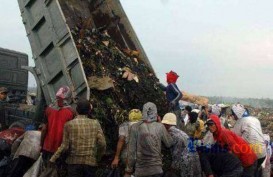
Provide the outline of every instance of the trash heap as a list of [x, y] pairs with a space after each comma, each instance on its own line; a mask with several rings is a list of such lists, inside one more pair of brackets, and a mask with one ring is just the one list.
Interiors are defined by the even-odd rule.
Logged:
[[142, 110], [142, 105], [149, 101], [153, 102], [157, 105], [159, 114], [161, 116], [167, 112], [167, 104], [164, 93], [160, 89], [157, 84], [159, 81], [147, 64], [139, 58], [139, 52], [134, 50], [120, 48], [116, 42], [110, 36], [105, 29], [85, 28], [84, 22], [82, 22], [77, 24], [75, 28], [71, 31], [83, 64], [84, 70], [91, 90], [90, 101], [93, 106], [93, 117], [99, 120], [105, 134], [107, 143], [107, 153], [112, 154], [115, 152], [118, 136], [118, 126], [128, 120], [128, 112], [134, 108]]

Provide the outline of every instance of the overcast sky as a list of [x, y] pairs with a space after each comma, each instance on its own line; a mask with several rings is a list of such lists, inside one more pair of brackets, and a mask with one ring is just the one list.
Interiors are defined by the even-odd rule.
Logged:
[[[273, 98], [273, 85], [272, 81], [273, 71], [273, 14], [272, 10], [273, 4], [273, 0], [162, 0], [148, 0], [144, 1], [132, 0], [121, 0], [125, 10], [161, 82], [165, 83], [165, 73], [171, 70], [176, 71], [180, 76], [178, 84], [181, 89], [191, 93], [209, 96], [228, 96], [262, 98]], [[0, 32], [1, 36], [0, 47], [11, 49], [27, 53], [31, 59], [32, 55], [29, 43], [21, 19], [17, 0], [1, 1], [0, 12]], [[29, 62], [33, 66], [33, 60]], [[33, 80], [29, 83], [33, 86]]]

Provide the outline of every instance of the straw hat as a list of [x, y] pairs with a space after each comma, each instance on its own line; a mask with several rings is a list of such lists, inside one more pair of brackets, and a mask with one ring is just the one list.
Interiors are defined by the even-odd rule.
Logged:
[[168, 113], [164, 115], [162, 122], [163, 124], [172, 125], [176, 125], [176, 115], [173, 113]]

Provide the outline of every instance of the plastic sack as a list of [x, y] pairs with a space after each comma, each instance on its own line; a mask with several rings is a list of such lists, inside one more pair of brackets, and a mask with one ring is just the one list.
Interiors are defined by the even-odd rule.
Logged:
[[41, 174], [43, 167], [43, 162], [42, 155], [40, 155], [40, 156], [32, 166], [24, 175], [23, 177], [37, 177]]
[[23, 177], [58, 177], [57, 170], [55, 167], [51, 167], [45, 168], [42, 156], [41, 154], [40, 157], [38, 159], [29, 170], [25, 173]]
[[119, 169], [116, 168], [116, 169], [111, 170], [109, 174], [108, 173], [107, 177], [121, 177]]

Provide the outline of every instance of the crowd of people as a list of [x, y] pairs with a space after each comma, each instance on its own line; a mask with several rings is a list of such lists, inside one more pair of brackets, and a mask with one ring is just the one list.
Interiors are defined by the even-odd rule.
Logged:
[[[169, 104], [169, 111], [161, 118], [158, 114], [156, 105], [151, 102], [144, 103], [142, 110], [135, 109], [129, 110], [128, 121], [119, 126], [119, 137], [115, 154], [111, 165], [112, 169], [119, 169], [124, 172], [124, 177], [169, 177], [264, 177], [269, 177], [271, 169], [270, 164], [271, 151], [270, 138], [264, 135], [258, 118], [251, 116], [249, 111], [241, 104], [231, 105], [231, 115], [224, 115], [220, 105], [200, 105], [198, 109], [187, 106], [182, 111], [179, 106], [179, 101], [183, 96], [176, 83], [179, 76], [172, 71], [167, 74], [167, 86], [159, 85], [166, 93], [166, 97]], [[75, 111], [71, 106], [72, 93], [69, 87], [63, 86], [56, 92], [56, 102], [46, 108], [45, 115], [45, 123], [40, 125], [38, 131], [30, 126], [11, 146], [12, 161], [6, 176], [11, 177], [29, 177], [35, 174], [54, 177], [59, 175], [67, 168], [67, 177], [87, 177], [96, 176], [96, 168], [99, 161], [106, 151], [106, 141], [99, 122], [95, 119], [89, 119], [92, 111], [92, 106], [88, 100], [78, 100]], [[167, 155], [162, 153], [162, 149], [168, 149], [170, 153], [171, 163], [167, 169], [163, 169], [162, 156]], [[42, 160], [44, 169], [37, 170]], [[234, 125], [230, 125], [230, 119], [235, 121]]]

